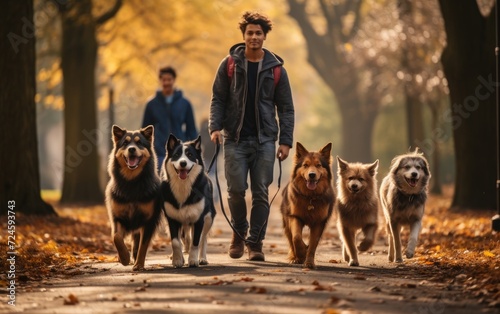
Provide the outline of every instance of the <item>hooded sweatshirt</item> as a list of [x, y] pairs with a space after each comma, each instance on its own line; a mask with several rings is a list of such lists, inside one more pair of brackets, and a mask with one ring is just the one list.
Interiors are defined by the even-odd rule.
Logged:
[[[154, 125], [154, 146], [156, 154], [164, 157], [166, 154], [165, 146], [169, 136], [170, 132], [183, 141], [194, 140], [198, 135], [195, 124], [195, 121], [192, 107], [189, 101], [183, 97], [183, 93], [179, 90], [174, 90], [173, 97], [171, 104], [167, 103], [166, 98], [161, 91], [157, 91], [156, 95], [147, 102], [142, 124], [142, 128], [150, 125]], [[185, 130], [182, 129], [185, 124]]]

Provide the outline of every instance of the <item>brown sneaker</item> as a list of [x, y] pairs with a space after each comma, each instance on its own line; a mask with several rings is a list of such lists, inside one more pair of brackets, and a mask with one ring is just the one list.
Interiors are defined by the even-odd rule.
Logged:
[[262, 249], [262, 242], [255, 244], [254, 243], [250, 243], [246, 244], [248, 250], [249, 256], [249, 258], [247, 258], [251, 261], [265, 261], [265, 257], [263, 252]]
[[[245, 242], [238, 234], [233, 231], [233, 235], [228, 252], [230, 257], [234, 259], [237, 259], [242, 257], [244, 253], [244, 246]], [[241, 233], [240, 231], [240, 235], [245, 238], [246, 232]]]

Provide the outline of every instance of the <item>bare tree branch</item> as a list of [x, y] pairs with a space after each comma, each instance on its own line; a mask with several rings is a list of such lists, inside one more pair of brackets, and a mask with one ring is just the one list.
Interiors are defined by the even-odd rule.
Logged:
[[112, 8], [111, 8], [100, 16], [95, 19], [96, 23], [98, 26], [103, 24], [115, 16], [120, 9], [122, 5], [123, 1], [121, 0], [116, 0], [115, 3]]

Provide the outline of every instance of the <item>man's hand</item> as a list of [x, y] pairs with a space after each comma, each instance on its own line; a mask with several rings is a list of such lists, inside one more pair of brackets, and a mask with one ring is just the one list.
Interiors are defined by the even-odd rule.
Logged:
[[282, 145], [284, 144], [280, 145], [279, 146], [277, 154], [277, 158], [282, 161], [283, 161], [288, 157], [290, 148], [288, 145]]
[[210, 136], [211, 137], [211, 141], [216, 144], [222, 144], [222, 135], [220, 131], [218, 130], [214, 131], [213, 131]]

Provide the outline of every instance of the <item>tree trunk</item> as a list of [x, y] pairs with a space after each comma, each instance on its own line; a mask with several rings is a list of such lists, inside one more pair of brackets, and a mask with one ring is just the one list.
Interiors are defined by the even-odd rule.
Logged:
[[62, 23], [62, 31], [61, 64], [64, 81], [63, 93], [65, 106], [64, 112], [65, 130], [65, 148], [64, 171], [62, 195], [60, 202], [64, 204], [81, 204], [90, 205], [103, 203], [103, 194], [99, 184], [99, 158], [97, 146], [99, 133], [97, 126], [95, 76], [96, 58], [97, 54], [96, 23], [92, 15], [92, 0], [82, 0], [80, 1], [71, 1], [61, 9]]
[[0, 50], [2, 54], [0, 61], [0, 85], [2, 89], [0, 96], [0, 123], [2, 136], [0, 138], [2, 175], [0, 175], [1, 193], [1, 207], [0, 214], [7, 214], [8, 209], [28, 214], [49, 215], [56, 215], [54, 209], [40, 198], [40, 180], [38, 159], [35, 96], [36, 91], [35, 70], [35, 39], [33, 19], [33, 0], [20, 0], [9, 3], [1, 10], [0, 19], [3, 38], [0, 42]]
[[[431, 155], [432, 160], [431, 163], [432, 180], [431, 183], [431, 188], [430, 192], [433, 194], [442, 194], [442, 182], [440, 170], [441, 170], [441, 160], [440, 162], [441, 154], [440, 143], [438, 138], [434, 135], [432, 142], [433, 142], [432, 151], [427, 153]], [[440, 106], [440, 100], [436, 100], [429, 104], [432, 113], [431, 130], [437, 130], [439, 127], [439, 117], [438, 113]]]
[[403, 33], [406, 34], [406, 38], [402, 44], [402, 52], [401, 69], [405, 74], [403, 79], [407, 118], [408, 134], [408, 144], [413, 149], [418, 146], [417, 143], [425, 137], [423, 122], [423, 105], [419, 98], [419, 92], [417, 89], [415, 79], [416, 74], [422, 71], [419, 67], [418, 63], [410, 61], [416, 57], [414, 55], [416, 48], [412, 40], [412, 35], [409, 30], [411, 27], [414, 31], [412, 11], [413, 11], [411, 0], [398, 0], [399, 14], [399, 18], [402, 25]]
[[452, 122], [456, 159], [456, 173], [455, 192], [451, 206], [460, 209], [492, 209], [496, 208], [495, 170], [497, 166], [496, 161], [496, 137], [495, 118], [496, 114], [495, 93], [495, 57], [494, 53], [495, 35], [495, 15], [491, 14], [485, 18], [480, 13], [476, 0], [465, 0], [461, 1], [447, 0], [439, 0], [447, 36], [447, 45], [443, 51], [442, 60], [443, 68], [449, 83], [451, 106], [451, 110], [444, 117]]
[[342, 17], [355, 11], [355, 20], [359, 21], [361, 1], [350, 1], [338, 6], [332, 3], [322, 3], [322, 13], [328, 23], [326, 34], [319, 34], [314, 28], [306, 13], [305, 2], [294, 0], [288, 0], [290, 10], [289, 15], [295, 19], [299, 25], [306, 41], [308, 54], [308, 61], [314, 67], [318, 74], [334, 93], [340, 108], [340, 113], [342, 117], [342, 143], [338, 154], [349, 161], [372, 162], [372, 135], [374, 122], [379, 109], [379, 100], [374, 93], [364, 98], [359, 92], [359, 82], [358, 78], [364, 69], [358, 69], [354, 63], [346, 60], [343, 52], [344, 46], [355, 33], [358, 27], [353, 27], [351, 32], [347, 35], [342, 32]]
[[[344, 80], [338, 79], [330, 79], [326, 82], [336, 96], [339, 106], [342, 119], [342, 135], [341, 133], [342, 144], [339, 155], [346, 160], [354, 162], [360, 162], [364, 163], [373, 162], [372, 157], [372, 134], [377, 112], [376, 99], [372, 103], [373, 107], [364, 106], [364, 99], [356, 92], [358, 83], [354, 78], [353, 74], [349, 80], [345, 75]], [[344, 70], [339, 70], [340, 73], [347, 72], [353, 73], [357, 70], [345, 65], [341, 66]]]

